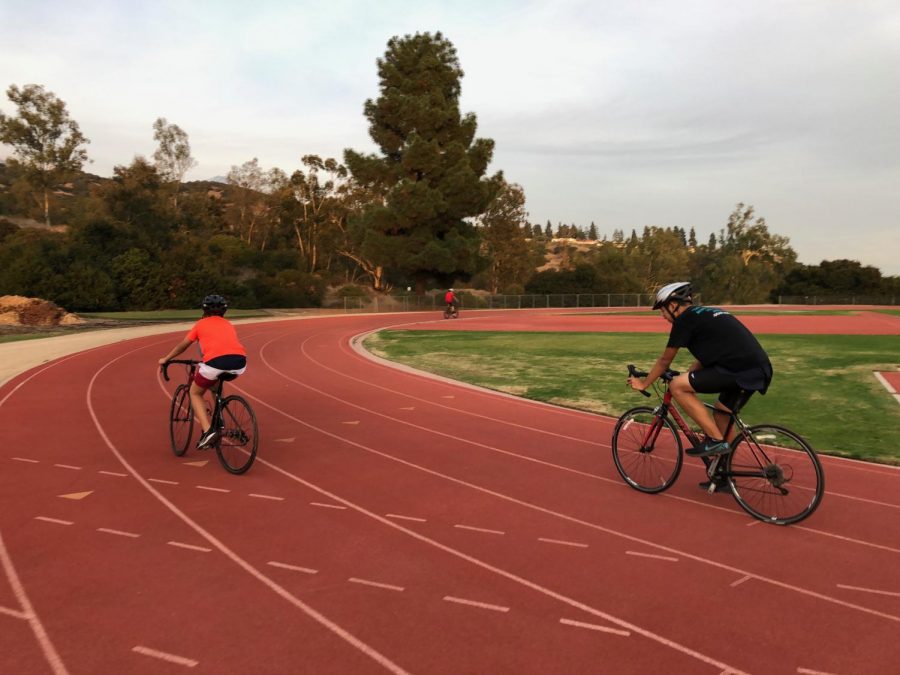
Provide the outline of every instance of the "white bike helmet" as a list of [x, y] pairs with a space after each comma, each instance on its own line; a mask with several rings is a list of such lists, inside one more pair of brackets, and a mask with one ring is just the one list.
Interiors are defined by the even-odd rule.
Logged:
[[676, 300], [683, 303], [687, 303], [691, 302], [692, 296], [692, 290], [690, 282], [674, 282], [661, 287], [656, 294], [653, 309], [656, 310], [663, 306], [668, 302], [672, 300]]

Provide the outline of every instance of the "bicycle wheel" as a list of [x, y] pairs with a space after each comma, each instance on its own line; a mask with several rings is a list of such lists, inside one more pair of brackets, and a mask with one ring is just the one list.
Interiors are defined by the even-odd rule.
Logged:
[[256, 456], [258, 444], [258, 430], [255, 415], [249, 404], [241, 396], [229, 396], [222, 401], [220, 416], [220, 435], [215, 444], [218, 457], [224, 468], [233, 474], [243, 474], [250, 468]]
[[183, 456], [190, 444], [194, 422], [194, 416], [192, 411], [188, 385], [182, 383], [176, 389], [172, 399], [170, 411], [170, 437], [172, 450], [176, 456]]
[[783, 427], [770, 425], [757, 425], [749, 429], [749, 436], [736, 437], [733, 451], [727, 456], [726, 475], [731, 484], [734, 496], [740, 506], [751, 515], [768, 523], [786, 525], [798, 522], [812, 514], [821, 502], [824, 492], [824, 475], [822, 467], [814, 451], [803, 438]]
[[652, 407], [637, 407], [626, 412], [618, 420], [612, 438], [612, 453], [616, 468], [628, 485], [644, 493], [659, 493], [669, 488], [679, 475], [683, 461], [681, 440], [672, 422], [667, 418], [659, 417]]

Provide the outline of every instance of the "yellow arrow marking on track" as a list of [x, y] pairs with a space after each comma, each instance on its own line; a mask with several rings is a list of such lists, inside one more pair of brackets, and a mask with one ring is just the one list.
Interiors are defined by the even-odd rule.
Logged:
[[92, 491], [84, 491], [86, 492], [81, 492], [59, 495], [59, 497], [74, 500], [80, 500], [88, 496], [94, 492]]
[[275, 439], [275, 442], [279, 442], [288, 443], [292, 442], [295, 440], [295, 436], [291, 438]]
[[355, 421], [348, 421], [342, 422], [342, 424], [349, 425], [358, 425], [359, 423], [359, 421], [357, 420]]
[[206, 465], [208, 462], [208, 460], [201, 460], [203, 461], [185, 462], [184, 463], [185, 465], [190, 466], [202, 467]]
[[399, 409], [404, 410], [415, 410], [415, 407], [409, 406], [411, 407], [402, 407]]

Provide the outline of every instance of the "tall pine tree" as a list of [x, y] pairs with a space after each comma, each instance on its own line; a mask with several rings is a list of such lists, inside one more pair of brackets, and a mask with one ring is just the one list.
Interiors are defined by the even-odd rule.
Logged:
[[362, 154], [350, 149], [345, 150], [345, 163], [356, 182], [382, 196], [383, 200], [368, 206], [350, 226], [364, 256], [390, 269], [398, 279], [414, 281], [420, 293], [430, 279], [445, 285], [457, 278], [468, 278], [476, 269], [479, 241], [476, 229], [467, 219], [483, 214], [499, 185], [502, 175], [484, 178], [492, 157], [494, 141], [475, 138], [477, 119], [472, 112], [461, 116], [459, 102], [463, 73], [454, 47], [440, 32], [393, 37], [388, 43], [386, 54], [377, 61], [381, 93], [378, 99], [365, 101], [364, 113], [370, 124], [370, 134], [382, 154]]

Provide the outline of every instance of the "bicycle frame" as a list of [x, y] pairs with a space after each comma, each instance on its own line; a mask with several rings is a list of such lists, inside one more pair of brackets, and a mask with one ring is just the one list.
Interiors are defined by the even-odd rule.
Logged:
[[[209, 388], [213, 395], [213, 409], [210, 413], [210, 420], [211, 426], [216, 426], [220, 423], [222, 395], [225, 379], [218, 379], [216, 386]], [[169, 382], [167, 370], [169, 364], [179, 364], [188, 366], [185, 384], [190, 388], [200, 362], [195, 360], [171, 360], [164, 365], [162, 370], [164, 379]]]
[[[670, 378], [664, 378], [665, 384], [665, 391], [657, 411], [656, 422], [648, 429], [647, 434], [642, 443], [642, 447], [653, 447], [663, 426], [663, 419], [670, 416], [691, 445], [698, 445], [701, 441], [696, 432], [688, 425], [683, 416], [673, 401], [674, 396], [669, 388]], [[767, 459], [765, 452], [748, 431], [746, 426], [738, 416], [736, 412], [727, 412], [704, 402], [704, 406], [715, 412], [729, 415], [729, 420], [724, 433], [724, 438], [729, 438], [733, 429], [737, 426], [737, 434], [753, 445]], [[707, 468], [707, 473], [710, 479], [717, 470], [721, 455], [716, 455], [711, 458], [706, 457], [702, 458]], [[734, 473], [729, 475], [742, 476], [755, 476], [755, 473], [744, 472]]]

